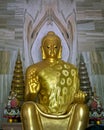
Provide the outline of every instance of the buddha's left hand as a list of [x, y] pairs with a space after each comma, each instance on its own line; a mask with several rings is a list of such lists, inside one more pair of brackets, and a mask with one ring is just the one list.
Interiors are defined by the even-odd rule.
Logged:
[[84, 103], [86, 99], [87, 94], [80, 90], [75, 94], [74, 101], [76, 103]]

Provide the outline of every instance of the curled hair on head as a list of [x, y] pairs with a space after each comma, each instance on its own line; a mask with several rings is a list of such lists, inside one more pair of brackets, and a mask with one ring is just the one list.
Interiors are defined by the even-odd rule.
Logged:
[[60, 45], [61, 43], [61, 41], [58, 35], [57, 35], [52, 31], [51, 31], [47, 33], [48, 34], [44, 36], [42, 40], [42, 44], [43, 46], [45, 42], [46, 44], [46, 41], [55, 41], [59, 43]]

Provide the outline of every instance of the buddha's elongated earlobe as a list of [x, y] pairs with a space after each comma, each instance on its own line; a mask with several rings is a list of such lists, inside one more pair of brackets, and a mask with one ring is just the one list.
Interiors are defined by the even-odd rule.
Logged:
[[46, 59], [46, 56], [44, 51], [43, 46], [41, 46], [42, 58], [42, 59]]
[[62, 58], [62, 46], [60, 46], [59, 52], [57, 58], [60, 59]]

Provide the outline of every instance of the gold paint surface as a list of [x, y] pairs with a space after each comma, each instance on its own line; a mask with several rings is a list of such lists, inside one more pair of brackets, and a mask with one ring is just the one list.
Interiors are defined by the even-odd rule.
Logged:
[[24, 130], [54, 130], [52, 129], [59, 130], [83, 130], [87, 127], [88, 119], [88, 108], [85, 103], [84, 105], [85, 97], [86, 96], [79, 88], [79, 81], [77, 68], [73, 65], [62, 60], [61, 59], [61, 50], [62, 50], [60, 38], [52, 32], [50, 32], [43, 38], [41, 47], [43, 59], [41, 62], [32, 65], [28, 67], [26, 71], [25, 85], [25, 101], [26, 101], [23, 105], [21, 111], [21, 117], [23, 124], [23, 126]]

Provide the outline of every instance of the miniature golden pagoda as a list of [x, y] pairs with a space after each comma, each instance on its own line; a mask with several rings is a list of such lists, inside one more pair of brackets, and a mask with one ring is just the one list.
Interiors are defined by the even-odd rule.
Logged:
[[92, 88], [90, 82], [89, 76], [88, 75], [87, 68], [82, 55], [80, 55], [80, 59], [79, 68], [79, 74], [80, 82], [80, 86], [81, 90], [85, 92], [86, 94], [87, 92], [87, 98], [85, 99], [89, 100], [92, 94]]
[[13, 77], [11, 86], [11, 90], [17, 93], [17, 98], [20, 102], [20, 104], [23, 103], [24, 99], [24, 85], [25, 87], [24, 82], [24, 77], [23, 73], [22, 62], [20, 56], [20, 51], [18, 51], [17, 59], [15, 65]]

